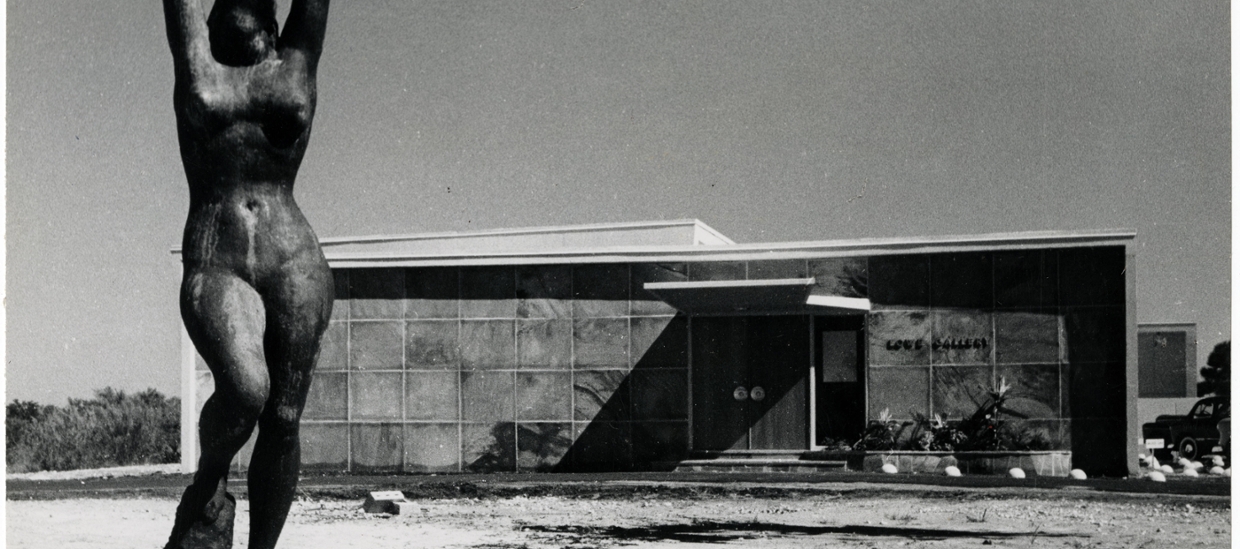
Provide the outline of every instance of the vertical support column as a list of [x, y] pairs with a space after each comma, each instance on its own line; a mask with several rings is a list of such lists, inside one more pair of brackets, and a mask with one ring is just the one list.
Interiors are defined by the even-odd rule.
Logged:
[[693, 315], [686, 315], [686, 357], [687, 367], [686, 374], [688, 378], [686, 395], [687, 417], [687, 454], [691, 455], [694, 450], [694, 406], [693, 395], [694, 387], [693, 383], [694, 363], [694, 354], [693, 344], [694, 334]]
[[181, 336], [181, 418], [180, 425], [181, 471], [187, 474], [195, 472], [198, 456], [197, 435], [197, 375], [195, 367], [195, 349], [183, 325], [179, 329]]
[[1141, 449], [1141, 434], [1138, 416], [1139, 386], [1137, 307], [1137, 282], [1136, 273], [1137, 263], [1135, 254], [1128, 251], [1125, 255], [1125, 265], [1124, 276], [1126, 296], [1125, 305], [1125, 382], [1126, 396], [1125, 403], [1126, 433], [1126, 462], [1129, 475], [1136, 476], [1141, 472], [1137, 457]]
[[1195, 323], [1185, 328], [1185, 381], [1183, 397], [1197, 397], [1197, 381], [1199, 364], [1198, 361], [1198, 343]]
[[820, 448], [817, 441], [817, 390], [818, 374], [816, 374], [816, 365], [818, 361], [818, 342], [815, 331], [816, 327], [816, 317], [811, 315], [809, 319], [809, 338], [808, 391], [808, 412], [809, 416], [808, 429], [808, 450], [816, 450]]

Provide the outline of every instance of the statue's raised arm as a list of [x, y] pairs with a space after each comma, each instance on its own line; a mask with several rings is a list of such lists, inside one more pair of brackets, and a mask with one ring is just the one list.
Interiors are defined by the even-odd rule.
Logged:
[[329, 0], [294, 0], [291, 5], [290, 13], [286, 21], [286, 27], [280, 38], [279, 47], [283, 50], [300, 52], [306, 56], [311, 77], [315, 76], [324, 41]]
[[178, 83], [191, 83], [202, 77], [202, 71], [212, 63], [206, 20], [199, 0], [163, 0], [167, 36], [173, 59], [176, 79]]
[[231, 547], [234, 501], [227, 491], [227, 477], [233, 458], [258, 428], [247, 480], [250, 505], [249, 548], [274, 548], [292, 503], [300, 463], [299, 420], [306, 401], [321, 339], [330, 317], [334, 292], [333, 278], [314, 233], [293, 198], [294, 183], [307, 146], [316, 103], [315, 73], [322, 48], [328, 7], [327, 0], [294, 0], [284, 33], [279, 35], [274, 0], [216, 0], [205, 19], [199, 0], [164, 0], [168, 39], [173, 56], [176, 81], [173, 98], [179, 144], [190, 197], [182, 247], [183, 273], [179, 305], [187, 333], [212, 373], [215, 391], [203, 406], [199, 426], [201, 453], [194, 479], [181, 500], [167, 548]]

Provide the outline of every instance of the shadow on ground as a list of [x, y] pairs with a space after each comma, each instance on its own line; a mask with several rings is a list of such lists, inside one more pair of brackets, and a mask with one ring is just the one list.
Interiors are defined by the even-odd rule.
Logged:
[[741, 521], [723, 522], [708, 521], [683, 524], [673, 524], [632, 527], [539, 526], [525, 525], [521, 527], [525, 531], [560, 535], [569, 534], [594, 539], [608, 539], [618, 541], [639, 541], [644, 542], [673, 541], [685, 543], [726, 543], [738, 540], [758, 537], [777, 536], [781, 537], [835, 535], [858, 537], [883, 537], [906, 538], [918, 541], [938, 541], [963, 538], [990, 539], [1052, 537], [1081, 537], [1077, 534], [1042, 533], [1038, 531], [1028, 532], [1010, 532], [936, 529], [893, 526], [854, 525], [834, 526], [813, 526]]

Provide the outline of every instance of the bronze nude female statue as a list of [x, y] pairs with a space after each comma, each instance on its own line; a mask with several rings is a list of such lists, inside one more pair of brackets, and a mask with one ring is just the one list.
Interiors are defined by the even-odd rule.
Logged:
[[167, 548], [231, 547], [234, 499], [226, 490], [229, 464], [257, 426], [258, 435], [247, 477], [251, 521], [249, 548], [274, 548], [291, 506], [300, 466], [299, 424], [323, 332], [327, 327], [334, 297], [333, 279], [315, 235], [293, 199], [293, 183], [306, 149], [316, 102], [315, 76], [325, 34], [328, 0], [293, 0], [283, 33], [279, 33], [274, 0], [217, 0], [206, 18], [199, 0], [164, 0], [165, 22], [175, 68], [174, 106], [180, 149], [190, 192], [190, 206], [183, 239], [183, 277], [180, 295], [181, 314], [190, 338], [214, 375], [215, 392], [205, 404], [200, 421], [201, 457], [193, 481], [181, 499]]

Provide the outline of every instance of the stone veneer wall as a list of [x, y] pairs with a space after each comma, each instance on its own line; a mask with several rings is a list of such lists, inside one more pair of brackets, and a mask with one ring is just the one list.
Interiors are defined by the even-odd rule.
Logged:
[[[1070, 249], [883, 256], [869, 259], [869, 295], [874, 307], [869, 319], [868, 415], [874, 419], [885, 407], [897, 418], [909, 419], [915, 413], [958, 419], [973, 412], [985, 396], [985, 389], [1003, 380], [1013, 386], [1009, 407], [1026, 417], [1024, 428], [1041, 431], [1056, 449], [1074, 449], [1074, 465], [1092, 473], [1126, 474], [1126, 311], [1125, 252], [1123, 247]], [[986, 347], [934, 348], [933, 341], [950, 338], [986, 338]], [[888, 340], [921, 339], [926, 343], [919, 349], [888, 349]]]
[[[604, 265], [379, 269], [337, 269], [337, 298], [302, 421], [302, 465], [309, 470], [438, 472], [621, 469], [682, 459], [688, 451], [687, 319], [640, 288], [643, 282], [684, 279], [685, 265]], [[210, 374], [199, 359], [200, 403], [211, 390]], [[237, 463], [249, 463], [248, 444]]]

